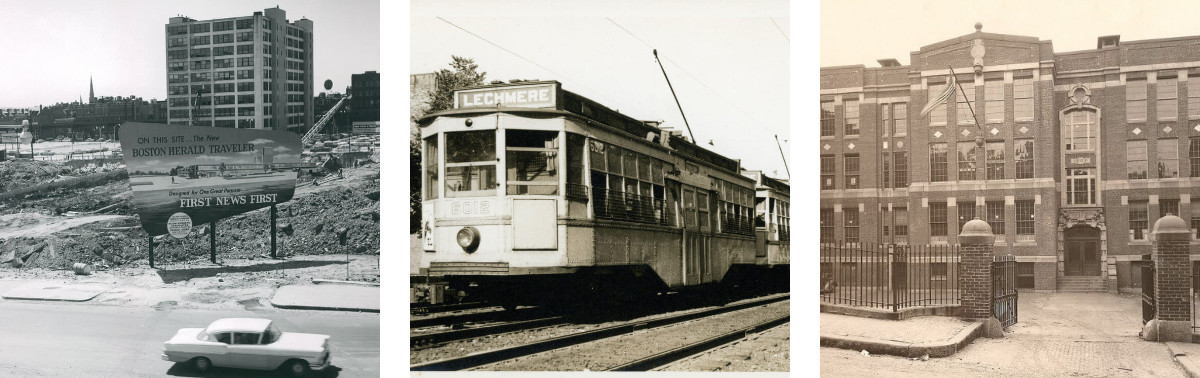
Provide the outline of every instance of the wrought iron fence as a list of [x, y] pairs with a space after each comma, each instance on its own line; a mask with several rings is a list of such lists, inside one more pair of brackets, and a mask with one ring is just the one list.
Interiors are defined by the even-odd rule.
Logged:
[[992, 275], [993, 291], [992, 302], [993, 314], [1000, 322], [1005, 329], [1016, 323], [1018, 318], [1018, 296], [1016, 288], [1016, 263], [1014, 255], [995, 256], [992, 266]]
[[822, 283], [821, 302], [832, 304], [881, 308], [895, 312], [905, 308], [956, 305], [960, 304], [960, 292], [958, 282], [960, 271], [960, 255], [956, 245], [906, 245], [867, 243], [832, 243], [822, 245], [820, 249]]
[[1155, 268], [1153, 262], [1148, 255], [1144, 255], [1139, 267], [1140, 269], [1142, 289], [1142, 321], [1143, 325], [1156, 317], [1156, 298], [1154, 284]]

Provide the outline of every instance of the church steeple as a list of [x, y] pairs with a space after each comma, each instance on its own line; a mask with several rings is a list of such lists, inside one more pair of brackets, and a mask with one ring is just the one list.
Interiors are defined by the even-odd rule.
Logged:
[[93, 80], [91, 76], [89, 76], [89, 104], [95, 102], [94, 87]]

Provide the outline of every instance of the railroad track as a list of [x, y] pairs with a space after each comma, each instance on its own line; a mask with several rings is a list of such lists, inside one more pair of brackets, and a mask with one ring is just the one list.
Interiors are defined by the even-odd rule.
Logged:
[[521, 331], [533, 330], [567, 323], [564, 317], [560, 316], [550, 317], [484, 326], [431, 333], [410, 336], [410, 346], [414, 349], [425, 349], [439, 346], [448, 342], [484, 336], [498, 335]]
[[509, 321], [523, 319], [530, 319], [545, 312], [544, 309], [536, 308], [520, 308], [513, 311], [507, 311], [499, 309], [492, 311], [475, 312], [466, 314], [440, 316], [421, 319], [414, 319], [410, 320], [410, 329], [438, 326], [454, 326], [467, 323], [475, 322], [498, 321]]
[[468, 302], [464, 303], [445, 304], [433, 305], [410, 304], [410, 315], [425, 315], [435, 313], [466, 310], [471, 309], [494, 307], [486, 302]]
[[[781, 294], [717, 308], [689, 312], [655, 319], [634, 321], [592, 330], [579, 332], [511, 347], [475, 353], [466, 356], [444, 359], [411, 366], [412, 371], [441, 371], [462, 370], [565, 347], [621, 335], [644, 329], [655, 328], [765, 305], [790, 299], [790, 294]], [[648, 358], [634, 365], [616, 367], [627, 369], [640, 369], [650, 365], [657, 366], [685, 356], [664, 352]], [[703, 342], [671, 350], [677, 353], [687, 353], [719, 341], [709, 338]], [[777, 325], [789, 321], [785, 318], [773, 320]], [[763, 323], [750, 328], [769, 327]], [[738, 329], [743, 336], [748, 329]], [[729, 338], [731, 334], [720, 335]]]

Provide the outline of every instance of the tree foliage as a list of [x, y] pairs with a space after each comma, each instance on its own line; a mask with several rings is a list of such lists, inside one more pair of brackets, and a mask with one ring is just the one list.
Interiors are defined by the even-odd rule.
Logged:
[[415, 233], [420, 230], [421, 214], [421, 178], [423, 174], [421, 164], [421, 143], [419, 130], [416, 125], [416, 120], [427, 114], [453, 108], [453, 91], [459, 88], [480, 85], [485, 82], [486, 72], [478, 72], [478, 66], [473, 59], [456, 56], [452, 56], [449, 69], [442, 69], [435, 73], [435, 86], [429, 94], [430, 102], [429, 106], [421, 111], [413, 111], [411, 122], [410, 155], [410, 233]]

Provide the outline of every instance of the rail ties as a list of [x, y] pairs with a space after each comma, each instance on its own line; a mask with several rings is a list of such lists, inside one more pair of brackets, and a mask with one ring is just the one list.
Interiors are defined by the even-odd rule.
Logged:
[[464, 329], [410, 336], [410, 347], [429, 347], [447, 342], [472, 338], [506, 333], [523, 330], [539, 328], [558, 324], [562, 324], [566, 322], [563, 317], [559, 316], [537, 319], [473, 328]]
[[423, 315], [435, 313], [455, 311], [488, 307], [492, 307], [492, 305], [485, 302], [468, 302], [464, 303], [445, 304], [433, 305], [410, 305], [410, 315]]
[[461, 357], [444, 359], [411, 366], [411, 371], [442, 371], [463, 370], [519, 357], [634, 332], [638, 330], [663, 326], [769, 304], [790, 299], [790, 294], [781, 295], [757, 299], [739, 304], [654, 319], [629, 322], [608, 327], [570, 334], [507, 348], [480, 352]]
[[750, 334], [759, 332], [790, 322], [790, 314], [785, 316], [767, 321], [753, 326], [729, 332], [725, 334], [716, 336], [677, 348], [666, 351], [608, 369], [605, 371], [647, 371], [685, 358], [741, 339]]

